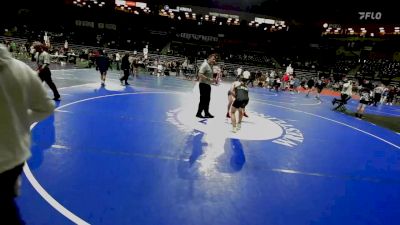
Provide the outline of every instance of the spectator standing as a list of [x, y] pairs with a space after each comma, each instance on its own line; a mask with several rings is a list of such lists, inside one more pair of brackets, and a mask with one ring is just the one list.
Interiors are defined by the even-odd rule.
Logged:
[[15, 202], [15, 198], [19, 192], [19, 179], [24, 163], [31, 156], [30, 148], [31, 140], [30, 127], [34, 122], [42, 120], [51, 114], [54, 109], [54, 103], [48, 98], [45, 90], [36, 73], [27, 65], [13, 58], [4, 45], [0, 45], [0, 116], [1, 120], [0, 127], [0, 220], [6, 224], [18, 225], [24, 223], [20, 217], [19, 210]]

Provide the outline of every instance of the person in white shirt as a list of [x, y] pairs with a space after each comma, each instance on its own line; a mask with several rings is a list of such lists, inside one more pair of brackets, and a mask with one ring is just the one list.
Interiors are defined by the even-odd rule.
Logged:
[[[214, 118], [214, 116], [209, 112], [209, 108], [211, 92], [211, 87], [210, 85], [213, 81], [213, 75], [212, 66], [216, 64], [216, 54], [211, 54], [206, 61], [205, 60], [201, 66], [200, 66], [198, 74], [199, 78], [199, 79], [200, 101], [196, 115], [196, 117], [201, 118]], [[204, 110], [204, 115], [202, 115], [202, 114]]]
[[31, 142], [30, 127], [33, 123], [42, 120], [54, 112], [54, 104], [52, 100], [47, 97], [47, 94], [39, 78], [37, 73], [24, 63], [13, 58], [4, 45], [0, 45], [0, 149], [0, 204], [1, 222], [8, 222], [5, 224], [24, 224], [20, 217], [18, 208], [15, 202], [15, 198], [18, 192], [18, 180], [25, 162], [31, 156], [30, 147]]
[[58, 101], [60, 100], [60, 95], [58, 91], [56, 86], [52, 80], [51, 76], [51, 72], [49, 67], [50, 63], [50, 56], [48, 52], [46, 50], [47, 47], [42, 44], [38, 42], [34, 44], [35, 49], [38, 54], [37, 59], [37, 69], [40, 79], [45, 82], [49, 86], [52, 91], [54, 96], [53, 100]]
[[68, 52], [69, 48], [69, 45], [67, 40], [65, 40], [64, 47], [64, 52]]
[[341, 93], [341, 99], [338, 99], [334, 98], [332, 102], [332, 103], [334, 106], [337, 102], [338, 103], [338, 107], [337, 105], [333, 110], [336, 110], [342, 107], [346, 104], [349, 99], [351, 99], [352, 95], [352, 90], [353, 84], [352, 86], [352, 81], [347, 79], [348, 78], [344, 78], [343, 81], [344, 82], [343, 85]]
[[370, 104], [370, 99], [371, 101], [370, 94], [370, 90], [367, 88], [362, 88], [360, 91], [360, 96], [359, 105], [357, 106], [357, 110], [355, 114], [356, 117], [363, 118], [364, 111], [367, 105]]
[[236, 76], [238, 79], [239, 79], [242, 74], [243, 70], [241, 65], [238, 69], [237, 67]]
[[157, 66], [157, 77], [161, 77], [159, 76], [163, 75], [163, 69], [164, 69], [162, 64], [160, 61], [159, 64]]
[[121, 55], [117, 52], [115, 55], [115, 59], [117, 70], [121, 70], [120, 69]]

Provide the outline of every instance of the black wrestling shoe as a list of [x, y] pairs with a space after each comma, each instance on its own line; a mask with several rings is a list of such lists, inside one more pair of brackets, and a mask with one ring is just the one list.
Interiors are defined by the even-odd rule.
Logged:
[[205, 115], [205, 118], [214, 118], [214, 116], [208, 113], [208, 114]]
[[206, 117], [200, 114], [196, 114], [196, 117], [201, 118], [206, 118]]

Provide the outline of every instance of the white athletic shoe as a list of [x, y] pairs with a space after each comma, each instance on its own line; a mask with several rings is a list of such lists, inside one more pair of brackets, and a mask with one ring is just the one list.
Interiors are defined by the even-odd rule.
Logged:
[[237, 128], [236, 127], [232, 127], [232, 133], [236, 133], [237, 132]]

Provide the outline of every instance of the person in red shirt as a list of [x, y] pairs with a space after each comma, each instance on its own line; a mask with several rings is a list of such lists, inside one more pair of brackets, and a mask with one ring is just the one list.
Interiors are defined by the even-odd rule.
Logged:
[[289, 82], [289, 73], [285, 73], [282, 78], [283, 82], [283, 87], [285, 91], [289, 85], [288, 86]]

